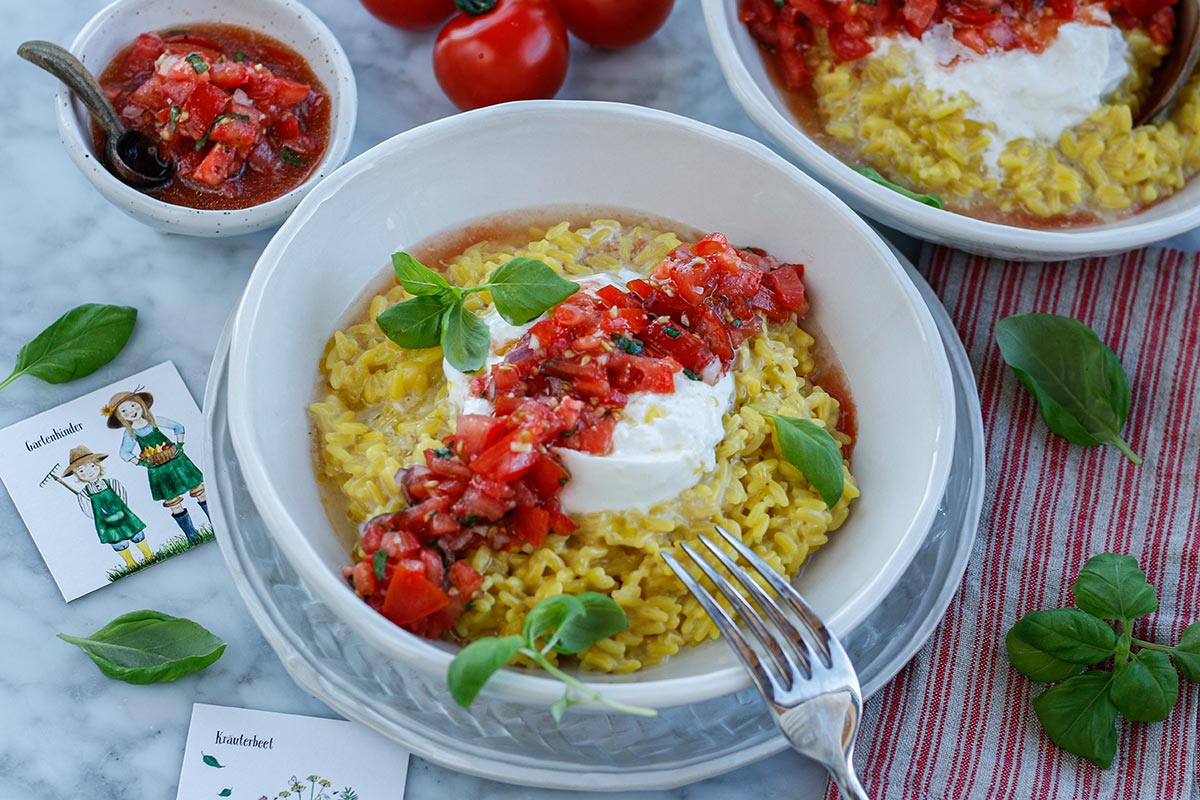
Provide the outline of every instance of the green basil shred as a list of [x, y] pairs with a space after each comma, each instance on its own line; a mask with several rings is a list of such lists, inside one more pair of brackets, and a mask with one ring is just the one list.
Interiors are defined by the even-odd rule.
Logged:
[[196, 74], [201, 74], [209, 70], [209, 66], [198, 53], [191, 53], [184, 58], [192, 67]]
[[280, 152], [280, 157], [283, 162], [291, 166], [296, 166], [300, 167], [308, 165], [307, 159], [295, 151], [287, 147], [283, 147]]

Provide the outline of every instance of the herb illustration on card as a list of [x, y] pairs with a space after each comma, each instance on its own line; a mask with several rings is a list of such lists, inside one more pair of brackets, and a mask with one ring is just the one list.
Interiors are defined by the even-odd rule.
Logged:
[[390, 800], [404, 795], [409, 755], [395, 744], [363, 726], [351, 722], [219, 706], [197, 704], [193, 707], [177, 800], [197, 800], [214, 797], [245, 798], [249, 800]]
[[0, 474], [65, 599], [71, 600], [214, 539], [198, 455], [202, 450], [202, 416], [173, 364], [166, 362], [0, 431]]

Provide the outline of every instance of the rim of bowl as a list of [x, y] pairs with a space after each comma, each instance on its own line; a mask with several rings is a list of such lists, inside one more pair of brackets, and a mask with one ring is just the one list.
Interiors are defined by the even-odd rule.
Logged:
[[[106, 199], [137, 218], [148, 217], [163, 227], [169, 227], [182, 234], [211, 233], [215, 235], [232, 235], [251, 232], [281, 221], [294, 209], [309, 191], [342, 163], [349, 150], [357, 122], [357, 86], [352, 67], [338, 39], [317, 15], [297, 0], [255, 0], [255, 7], [271, 6], [295, 15], [310, 29], [325, 51], [336, 78], [334, 85], [325, 87], [332, 103], [330, 137], [324, 156], [304, 182], [280, 196], [254, 206], [232, 209], [199, 209], [167, 203], [133, 188], [112, 175], [92, 149], [90, 136], [86, 134], [75, 113], [72, 92], [60, 82], [56, 94], [56, 116], [60, 136], [73, 162]], [[76, 35], [69, 48], [70, 52], [80, 58], [96, 35], [110, 26], [125, 8], [145, 0], [114, 0], [94, 15]], [[130, 33], [129, 41], [143, 31]], [[243, 222], [231, 221], [230, 217], [241, 217]], [[214, 14], [218, 9], [218, 2], [213, 4]]]
[[[848, 227], [867, 239], [893, 283], [915, 313], [927, 345], [934, 353], [939, 412], [939, 426], [929, 475], [918, 510], [909, 523], [891, 562], [896, 568], [873, 577], [845, 606], [826, 620], [842, 636], [861, 623], [894, 586], [924, 540], [949, 478], [956, 421], [951, 370], [937, 327], [923, 299], [890, 248], [872, 228], [831, 192], [766, 146], [745, 137], [682, 116], [640, 106], [601, 101], [544, 100], [509, 103], [470, 111], [424, 124], [382, 142], [339, 168], [307, 197], [273, 237], [258, 260], [234, 316], [229, 367], [229, 417], [234, 445], [252, 498], [284, 554], [311, 589], [376, 648], [427, 673], [444, 675], [455, 653], [397, 627], [361, 601], [331, 571], [301, 533], [301, 525], [275, 491], [268, 469], [250, 445], [254, 420], [247, 390], [249, 342], [269, 277], [279, 263], [279, 255], [327, 197], [335, 193], [360, 173], [373, 169], [378, 158], [423, 140], [437, 140], [445, 129], [463, 126], [484, 126], [491, 120], [530, 115], [593, 115], [667, 126], [727, 146], [737, 147], [776, 170], [786, 173], [802, 191], [812, 192], [838, 212]], [[750, 688], [751, 680], [740, 664], [693, 676], [638, 680], [637, 673], [611, 681], [593, 681], [587, 673], [574, 673], [592, 687], [621, 702], [662, 708], [705, 700]], [[562, 683], [540, 674], [506, 668], [497, 673], [482, 690], [488, 695], [530, 704], [550, 704], [562, 695]]]
[[861, 175], [809, 137], [794, 120], [778, 112], [740, 57], [725, 10], [733, 0], [701, 0], [710, 42], [730, 90], [752, 120], [800, 162], [800, 166], [868, 216], [921, 238], [957, 245], [975, 253], [983, 250], [1026, 259], [1052, 257], [1070, 258], [1129, 250], [1166, 239], [1200, 226], [1200, 204], [1184, 207], [1161, 219], [1139, 219], [1139, 213], [1118, 221], [1064, 230], [1037, 229], [986, 221], [939, 209], [909, 200]]

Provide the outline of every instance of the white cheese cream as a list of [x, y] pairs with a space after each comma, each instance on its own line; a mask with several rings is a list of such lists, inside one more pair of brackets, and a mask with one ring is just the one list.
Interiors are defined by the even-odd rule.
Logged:
[[[953, 38], [951, 25], [942, 22], [930, 28], [921, 40], [903, 35], [872, 42], [880, 53], [888, 52], [885, 48], [898, 48], [907, 53], [916, 79], [950, 99], [962, 91], [975, 102], [975, 107], [965, 112], [966, 117], [996, 127], [992, 144], [985, 153], [985, 161], [993, 170], [1007, 142], [1025, 138], [1052, 145], [1064, 131], [1081, 123], [1102, 105], [1104, 99], [1118, 88], [1129, 72], [1128, 47], [1119, 29], [1109, 24], [1070, 22], [1060, 26], [1056, 39], [1039, 55], [1022, 48], [980, 55]], [[1109, 23], [1106, 13], [1100, 11], [1096, 23]]]
[[[732, 372], [728, 372], [712, 385], [676, 373], [674, 394], [642, 392], [631, 394], [614, 429], [610, 453], [597, 455], [561, 448], [554, 450], [572, 476], [559, 496], [564, 512], [587, 513], [600, 511], [645, 510], [659, 502], [670, 499], [698, 483], [701, 476], [715, 468], [715, 448], [724, 436], [723, 416], [732, 406], [735, 388]], [[444, 361], [443, 368], [448, 384], [448, 398], [459, 413], [492, 414], [492, 403], [469, 394], [470, 377]], [[497, 352], [521, 337], [536, 320], [521, 328], [508, 324], [494, 310], [482, 318], [491, 331], [491, 346], [485, 369], [503, 358]], [[640, 276], [624, 272], [618, 276], [598, 275], [578, 279], [582, 286], [594, 288], [612, 284], [623, 288], [623, 282]]]

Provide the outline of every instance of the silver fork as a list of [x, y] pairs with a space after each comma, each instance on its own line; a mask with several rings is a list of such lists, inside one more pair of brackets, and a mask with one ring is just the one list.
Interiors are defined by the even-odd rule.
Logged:
[[857, 674], [840, 643], [816, 615], [799, 593], [760, 557], [720, 525], [715, 530], [741, 555], [779, 596], [775, 600], [719, 546], [704, 535], [698, 538], [765, 614], [759, 614], [747, 600], [697, 549], [684, 542], [681, 547], [736, 610], [744, 625], [739, 624], [674, 556], [665, 552], [661, 556], [709, 614], [742, 661], [766, 701], [785, 737], [796, 750], [824, 765], [846, 800], [869, 800], [854, 771], [852, 758], [863, 703]]

